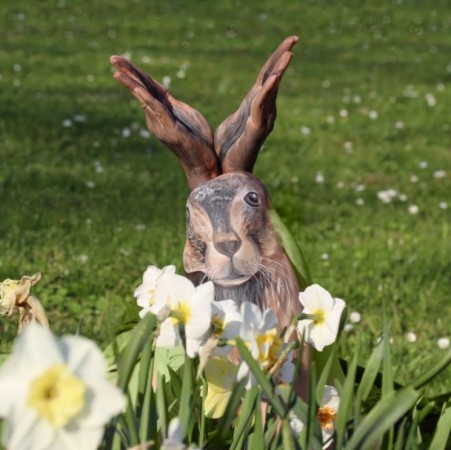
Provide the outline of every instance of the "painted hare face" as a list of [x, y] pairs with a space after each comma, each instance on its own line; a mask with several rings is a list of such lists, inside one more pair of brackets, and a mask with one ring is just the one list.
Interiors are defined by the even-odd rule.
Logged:
[[193, 190], [187, 202], [187, 238], [184, 256], [184, 265], [187, 272], [201, 272], [217, 285], [223, 287], [232, 287], [241, 285], [249, 280], [262, 270], [262, 251], [265, 244], [268, 221], [268, 201], [266, 189], [260, 181], [249, 173], [243, 173], [226, 174], [200, 185]]
[[215, 283], [215, 295], [217, 300], [229, 298], [238, 301], [252, 301], [263, 309], [270, 307], [278, 313], [279, 328], [285, 327], [300, 309], [296, 277], [273, 229], [269, 215], [268, 195], [265, 186], [251, 173], [262, 144], [273, 128], [276, 115], [276, 98], [281, 79], [292, 58], [291, 50], [298, 40], [295, 35], [285, 39], [264, 64], [254, 84], [237, 110], [223, 121], [214, 132], [204, 117], [195, 109], [171, 96], [167, 90], [138, 67], [123, 57], [113, 56], [111, 60], [118, 70], [114, 77], [129, 89], [144, 108], [148, 129], [175, 154], [185, 173], [191, 192], [187, 204], [187, 237], [184, 254], [184, 266], [189, 277], [197, 284], [209, 279]]

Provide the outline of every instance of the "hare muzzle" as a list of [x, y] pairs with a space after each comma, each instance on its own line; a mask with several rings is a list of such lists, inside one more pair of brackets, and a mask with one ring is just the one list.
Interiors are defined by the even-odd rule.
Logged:
[[[202, 272], [218, 286], [227, 287], [239, 286], [248, 281], [259, 272], [261, 261], [261, 249], [259, 245], [258, 235], [262, 233], [262, 226], [267, 220], [267, 197], [263, 185], [253, 176], [244, 172], [222, 175], [195, 188], [187, 201], [187, 239], [184, 258], [186, 272]], [[250, 205], [246, 200], [246, 195], [253, 194], [255, 202]]]

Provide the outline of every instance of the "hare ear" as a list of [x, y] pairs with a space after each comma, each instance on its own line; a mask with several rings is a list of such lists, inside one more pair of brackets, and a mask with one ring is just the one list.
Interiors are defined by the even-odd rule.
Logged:
[[183, 168], [190, 188], [192, 189], [201, 183], [220, 175], [221, 171], [218, 158], [214, 151], [212, 130], [205, 118], [198, 111], [186, 104], [177, 100], [160, 84], [154, 80], [138, 67], [123, 57], [117, 56], [111, 56], [111, 63], [119, 70], [113, 75], [116, 79], [131, 91], [135, 98], [139, 101], [145, 112], [147, 126], [151, 132], [175, 154]]
[[291, 48], [300, 40], [297, 36], [290, 36], [284, 40], [268, 59], [262, 68], [255, 83], [240, 105], [239, 109], [223, 121], [216, 130], [214, 138], [216, 152], [218, 156], [224, 173], [241, 170], [252, 172], [260, 148], [268, 134], [272, 131], [276, 116], [276, 98], [280, 81], [292, 58]]

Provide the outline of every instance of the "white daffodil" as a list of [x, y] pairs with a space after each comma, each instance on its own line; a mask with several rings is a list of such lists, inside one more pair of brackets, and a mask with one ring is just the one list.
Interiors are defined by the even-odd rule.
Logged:
[[219, 418], [223, 416], [227, 405], [232, 395], [233, 388], [236, 384], [237, 370], [237, 366], [233, 364], [225, 358], [210, 358], [207, 362], [205, 368], [205, 375], [207, 382], [207, 395], [204, 402], [204, 410], [206, 417], [213, 418]]
[[134, 295], [138, 305], [143, 309], [138, 313], [142, 319], [149, 311], [157, 315], [159, 311], [155, 307], [155, 294], [159, 278], [164, 274], [175, 274], [176, 266], [170, 265], [160, 269], [154, 266], [149, 266], [143, 276], [143, 283], [135, 289]]
[[[272, 310], [268, 309], [262, 314], [259, 308], [254, 303], [244, 302], [241, 307], [242, 324], [240, 336], [263, 371], [267, 372], [271, 370], [275, 364], [279, 359], [284, 348], [284, 344], [277, 331], [277, 318], [275, 314]], [[247, 364], [243, 361], [238, 370], [237, 376], [238, 380], [247, 378], [246, 389], [250, 389], [255, 383], [255, 379], [251, 373]], [[289, 366], [291, 362], [288, 357], [277, 373], [274, 374], [276, 380], [286, 382], [290, 382], [286, 378], [294, 373]]]
[[340, 322], [341, 315], [345, 307], [345, 302], [340, 299], [332, 297], [330, 293], [316, 283], [299, 294], [299, 299], [304, 308], [303, 313], [311, 317], [298, 321], [298, 330], [301, 336], [305, 337], [306, 342], [310, 343], [317, 351], [322, 351], [324, 347], [329, 345], [336, 341]]
[[321, 427], [323, 440], [324, 448], [328, 448], [330, 444], [330, 440], [333, 434], [336, 417], [340, 401], [340, 396], [339, 398], [338, 391], [332, 386], [327, 386], [327, 384], [324, 388], [322, 400], [321, 405], [318, 410], [317, 417]]
[[33, 450], [38, 449], [55, 450], [96, 449], [102, 439], [104, 425], [125, 406], [125, 396], [106, 380], [106, 368], [102, 354], [94, 343], [82, 337], [67, 336], [57, 340], [47, 328], [31, 323], [22, 333], [16, 341], [13, 352], [0, 370], [0, 416], [4, 418], [3, 445], [10, 450], [28, 449]]
[[210, 330], [211, 322], [212, 303], [214, 298], [214, 286], [211, 281], [196, 287], [186, 278], [182, 276], [174, 274], [164, 274], [160, 276], [155, 294], [155, 307], [160, 308], [166, 307], [169, 311], [169, 317], [163, 321], [160, 327], [160, 332], [157, 342], [157, 346], [171, 348], [180, 344], [179, 325], [183, 325], [186, 341], [186, 352], [189, 357], [194, 357], [197, 353], [201, 344]]
[[[322, 433], [323, 449], [329, 449], [332, 442], [331, 439], [333, 435], [337, 413], [340, 401], [338, 391], [332, 386], [325, 385], [323, 395], [317, 414], [317, 419], [320, 425]], [[291, 429], [295, 437], [298, 437], [302, 431], [305, 425], [292, 411], [289, 415]]]
[[[213, 334], [219, 338], [228, 341], [234, 340], [238, 336], [239, 336], [242, 325], [242, 318], [240, 313], [237, 308], [236, 302], [233, 300], [225, 300], [212, 303], [212, 313], [211, 322], [213, 329]], [[232, 348], [232, 345], [225, 345], [214, 348], [213, 355], [224, 356], [229, 353]]]
[[168, 434], [166, 438], [163, 442], [161, 446], [161, 450], [201, 450], [196, 446], [191, 444], [188, 448], [183, 442], [183, 435], [180, 420], [177, 416], [170, 421], [168, 429]]

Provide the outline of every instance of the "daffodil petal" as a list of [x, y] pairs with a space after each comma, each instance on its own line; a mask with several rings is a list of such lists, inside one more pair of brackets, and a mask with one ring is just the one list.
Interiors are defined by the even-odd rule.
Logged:
[[204, 410], [206, 417], [216, 419], [222, 417], [224, 413], [232, 393], [231, 391], [218, 392], [211, 390], [209, 390], [205, 399], [204, 406]]
[[26, 374], [27, 378], [31, 378], [42, 372], [46, 368], [51, 365], [57, 364], [63, 362], [63, 358], [59, 347], [50, 330], [37, 324], [31, 324], [26, 326], [16, 341], [14, 347], [13, 352], [15, 356], [14, 365], [16, 372]]
[[196, 293], [196, 289], [192, 283], [186, 278], [180, 275], [167, 273], [169, 274], [162, 274], [159, 279], [157, 288], [155, 295], [156, 302], [160, 302], [174, 306], [183, 300], [185, 301]]
[[125, 406], [125, 397], [115, 386], [104, 380], [95, 380], [87, 382], [86, 399], [85, 408], [77, 419], [79, 426], [88, 428], [101, 427], [112, 417], [120, 413]]
[[157, 347], [170, 348], [174, 347], [180, 343], [180, 338], [177, 326], [175, 327], [170, 317], [161, 323], [159, 335], [156, 342]]
[[60, 347], [66, 363], [71, 372], [77, 376], [84, 379], [104, 379], [106, 368], [104, 358], [101, 352], [94, 342], [80, 336], [63, 336], [60, 341]]

